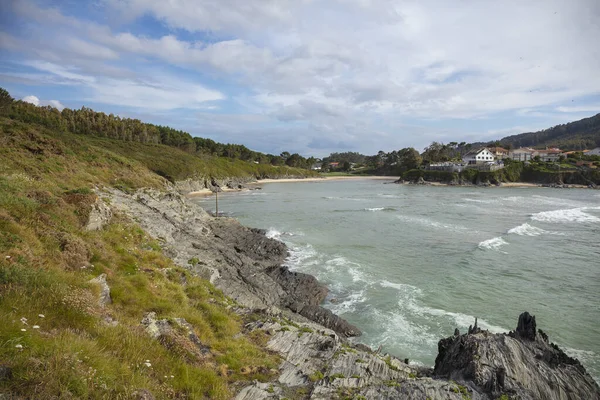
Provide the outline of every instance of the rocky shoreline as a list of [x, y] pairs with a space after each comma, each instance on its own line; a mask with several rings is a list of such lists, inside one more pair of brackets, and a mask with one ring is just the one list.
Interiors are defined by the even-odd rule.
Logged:
[[600, 388], [578, 361], [567, 356], [540, 331], [536, 330], [535, 318], [526, 313], [521, 315], [516, 330], [506, 334], [494, 334], [478, 329], [477, 324], [462, 335], [457, 330], [454, 335], [439, 342], [439, 352], [434, 368], [417, 367], [395, 357], [374, 351], [366, 346], [349, 342], [347, 338], [360, 335], [360, 330], [320, 305], [328, 291], [313, 276], [292, 271], [283, 265], [288, 253], [284, 244], [265, 236], [265, 230], [247, 228], [230, 218], [214, 218], [176, 191], [140, 190], [132, 194], [111, 189], [99, 194], [109, 200], [110, 210], [97, 210], [90, 217], [95, 229], [108, 221], [113, 212], [127, 215], [160, 242], [163, 252], [177, 264], [209, 280], [235, 302], [234, 308], [239, 314], [253, 317], [245, 326], [246, 333], [260, 330], [267, 334], [266, 348], [281, 355], [278, 380], [266, 383], [256, 383], [239, 389], [237, 399], [386, 399], [600, 399]]
[[463, 180], [455, 180], [447, 182], [427, 181], [421, 177], [418, 179], [413, 181], [409, 180], [399, 179], [391, 183], [399, 184], [412, 185], [446, 186], [455, 186], [478, 187], [540, 187], [549, 188], [572, 189], [576, 188], [579, 189], [600, 189], [597, 185], [592, 184], [588, 185], [566, 184], [562, 183], [538, 183], [516, 182], [505, 182], [491, 183], [490, 181], [486, 181], [475, 183]]

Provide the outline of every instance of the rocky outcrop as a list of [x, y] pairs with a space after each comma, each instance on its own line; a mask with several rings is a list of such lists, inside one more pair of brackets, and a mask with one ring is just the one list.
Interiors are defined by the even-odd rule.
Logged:
[[133, 217], [150, 235], [159, 240], [166, 254], [179, 265], [187, 268], [208, 279], [228, 296], [243, 306], [254, 309], [266, 309], [273, 306], [297, 311], [300, 315], [330, 327], [345, 336], [357, 335], [361, 331], [319, 306], [327, 294], [327, 289], [312, 276], [292, 271], [282, 265], [288, 254], [286, 246], [281, 242], [266, 237], [264, 231], [246, 228], [231, 218], [213, 218], [197, 205], [187, 202], [185, 198], [175, 192], [164, 193], [152, 190], [137, 191], [133, 196], [113, 189], [111, 193], [113, 207]]
[[494, 399], [506, 394], [508, 398], [561, 400], [572, 399], [600, 399], [600, 388], [579, 362], [568, 356], [554, 344], [549, 343], [546, 335], [541, 331], [536, 331], [536, 318], [524, 312], [519, 318], [517, 329], [507, 334], [495, 334], [477, 329], [473, 333], [451, 337], [441, 340], [438, 345], [439, 354], [436, 359], [434, 372], [436, 376], [467, 383], [481, 394]]
[[87, 223], [85, 224], [84, 229], [88, 231], [100, 230], [107, 224], [109, 223], [112, 217], [112, 212], [109, 206], [105, 202], [104, 200], [99, 197], [97, 197], [95, 202], [91, 206]]
[[166, 347], [172, 350], [177, 350], [178, 354], [183, 354], [188, 358], [192, 358], [196, 360], [200, 360], [210, 355], [210, 349], [207, 345], [203, 344], [196, 334], [192, 325], [182, 318], [162, 319], [156, 319], [156, 312], [147, 312], [141, 322], [141, 324], [148, 335], [160, 341]]
[[[399, 399], [495, 399], [504, 398], [566, 400], [573, 399], [600, 399], [600, 389], [578, 361], [569, 357], [555, 345], [549, 343], [546, 335], [537, 328], [535, 318], [527, 313], [520, 315], [516, 331], [505, 334], [493, 334], [478, 327], [476, 322], [463, 336], [456, 330], [454, 336], [441, 340], [434, 369], [419, 368], [388, 355], [381, 355], [367, 348], [349, 343], [345, 337], [359, 334], [358, 329], [319, 305], [328, 292], [313, 277], [289, 270], [281, 265], [287, 256], [285, 244], [266, 237], [263, 230], [245, 228], [233, 219], [212, 217], [174, 192], [140, 191], [133, 196], [113, 190], [111, 201], [115, 208], [131, 216], [149, 233], [160, 241], [164, 250], [178, 264], [208, 278], [227, 295], [245, 307], [239, 309], [264, 313], [264, 319], [246, 325], [247, 331], [259, 329], [271, 336], [266, 347], [282, 356], [278, 381], [269, 383], [255, 383], [240, 390], [237, 399], [296, 398], [324, 399], [339, 398]], [[169, 348], [194, 349], [193, 357], [210, 357], [210, 350], [195, 342], [191, 325], [182, 320], [157, 320], [155, 315], [147, 313], [142, 324], [148, 332]]]
[[98, 300], [98, 304], [102, 307], [113, 302], [110, 295], [110, 288], [106, 280], [107, 275], [104, 273], [88, 282], [100, 286], [100, 294]]
[[277, 382], [253, 384], [241, 390], [235, 400], [296, 398], [319, 399], [351, 398], [356, 399], [471, 399], [475, 400], [518, 399], [524, 400], [543, 399], [600, 399], [600, 388], [577, 361], [567, 356], [555, 345], [547, 343], [547, 335], [536, 329], [535, 318], [524, 312], [519, 318], [518, 329], [506, 334], [493, 334], [478, 327], [476, 321], [463, 336], [456, 330], [454, 336], [441, 340], [434, 370], [407, 364], [391, 355], [381, 355], [366, 348], [349, 343], [332, 331], [311, 323], [297, 324], [275, 314], [267, 315], [264, 321], [251, 323], [246, 326], [249, 330], [260, 329], [271, 335], [266, 347], [281, 355], [284, 360], [279, 367], [280, 374]]
[[[344, 398], [361, 399], [449, 399], [464, 400], [463, 392], [470, 394], [466, 389], [455, 383], [428, 377], [419, 378], [420, 369], [409, 365], [389, 355], [382, 355], [371, 351], [364, 346], [355, 346], [347, 342], [333, 331], [318, 325], [309, 323], [297, 324], [279, 316], [270, 316], [263, 322], [257, 322], [247, 325], [248, 330], [261, 329], [271, 336], [266, 348], [278, 353], [284, 359], [279, 368], [279, 377], [277, 381], [265, 384], [257, 382], [241, 390], [235, 400], [278, 399], [287, 398], [328, 399]], [[473, 399], [481, 398], [475, 394]]]

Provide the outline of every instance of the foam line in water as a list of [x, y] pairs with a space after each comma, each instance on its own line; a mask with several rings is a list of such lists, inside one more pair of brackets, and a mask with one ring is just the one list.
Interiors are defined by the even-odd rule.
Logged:
[[508, 244], [502, 237], [496, 237], [491, 239], [483, 241], [478, 244], [479, 249], [490, 250], [494, 250], [499, 251], [501, 247]]
[[427, 227], [443, 230], [447, 230], [457, 232], [467, 232], [476, 233], [476, 231], [470, 229], [464, 226], [444, 223], [436, 221], [423, 217], [419, 217], [403, 215], [396, 215], [396, 218], [406, 222], [413, 223]]
[[600, 218], [584, 212], [590, 210], [600, 210], [600, 207], [579, 207], [581, 208], [566, 209], [562, 209], [550, 211], [546, 211], [533, 214], [530, 218], [535, 221], [550, 223], [577, 223], [600, 222]]
[[396, 209], [392, 207], [375, 207], [371, 208], [366, 208], [362, 209], [365, 211], [369, 211], [373, 212], [378, 211], [395, 211]]

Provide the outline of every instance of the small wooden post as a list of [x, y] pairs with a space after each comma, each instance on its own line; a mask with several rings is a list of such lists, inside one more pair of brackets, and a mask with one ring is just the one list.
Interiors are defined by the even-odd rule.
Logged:
[[218, 196], [219, 188], [217, 185], [215, 193], [216, 206], [216, 210], [215, 217], [217, 217], [219, 216], [218, 205]]

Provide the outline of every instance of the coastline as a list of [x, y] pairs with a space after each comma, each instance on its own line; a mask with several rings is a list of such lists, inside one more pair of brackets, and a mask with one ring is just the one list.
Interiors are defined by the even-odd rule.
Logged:
[[[235, 188], [221, 187], [221, 192], [225, 193], [246, 191], [260, 189], [259, 185], [273, 183], [295, 183], [345, 181], [362, 180], [369, 180], [388, 181], [388, 183], [392, 183], [410, 185], [420, 185], [444, 187], [452, 186], [469, 187], [488, 187], [511, 188], [554, 188], [543, 184], [524, 182], [502, 182], [500, 186], [492, 185], [454, 185], [449, 183], [425, 181], [422, 183], [406, 182], [399, 182], [399, 177], [393, 176], [372, 176], [335, 176], [307, 178], [301, 178], [263, 179], [246, 183], [247, 187], [239, 188]], [[206, 197], [215, 193], [206, 187], [202, 189], [192, 191], [185, 194], [186, 197]], [[569, 184], [562, 187], [555, 187], [565, 189], [590, 189], [585, 185]]]
[[[264, 179], [246, 183], [247, 186], [252, 186], [252, 188], [245, 187], [243, 188], [234, 188], [222, 187], [220, 191], [225, 193], [229, 192], [241, 192], [251, 190], [255, 190], [257, 185], [272, 183], [294, 183], [317, 182], [344, 181], [349, 180], [387, 180], [391, 183], [400, 178], [393, 176], [330, 176], [328, 177], [300, 178]], [[186, 197], [203, 197], [212, 195], [214, 192], [206, 187], [202, 189], [192, 191], [185, 194]]]
[[[205, 277], [227, 296], [240, 305], [232, 310], [246, 320], [243, 335], [264, 337], [263, 347], [281, 356], [281, 362], [273, 371], [278, 374], [278, 378], [264, 382], [258, 380], [237, 386], [235, 400], [271, 399], [301, 393], [315, 399], [338, 398], [340, 393], [349, 393], [353, 398], [390, 399], [421, 398], [424, 392], [432, 399], [496, 399], [509, 394], [525, 399], [545, 398], [552, 400], [596, 398], [600, 388], [579, 362], [549, 343], [546, 334], [537, 334], [535, 318], [527, 313], [520, 314], [515, 331], [495, 334], [478, 328], [477, 322], [464, 333], [458, 331], [438, 342], [438, 355], [434, 366], [421, 366], [347, 339], [361, 334], [359, 329], [320, 305], [328, 291], [314, 276], [289, 270], [283, 263], [289, 254], [285, 243], [266, 237], [264, 230], [244, 227], [235, 219], [210, 217], [200, 206], [186, 203], [182, 195], [146, 190], [133, 195], [116, 191], [111, 192], [111, 206], [135, 219], [150, 236], [165, 238], [163, 245], [170, 253], [174, 263], [201, 277]], [[559, 396], [551, 384], [558, 381], [564, 382], [571, 396]], [[546, 354], [549, 361], [539, 359], [538, 354]], [[190, 264], [194, 256], [203, 262]]]

